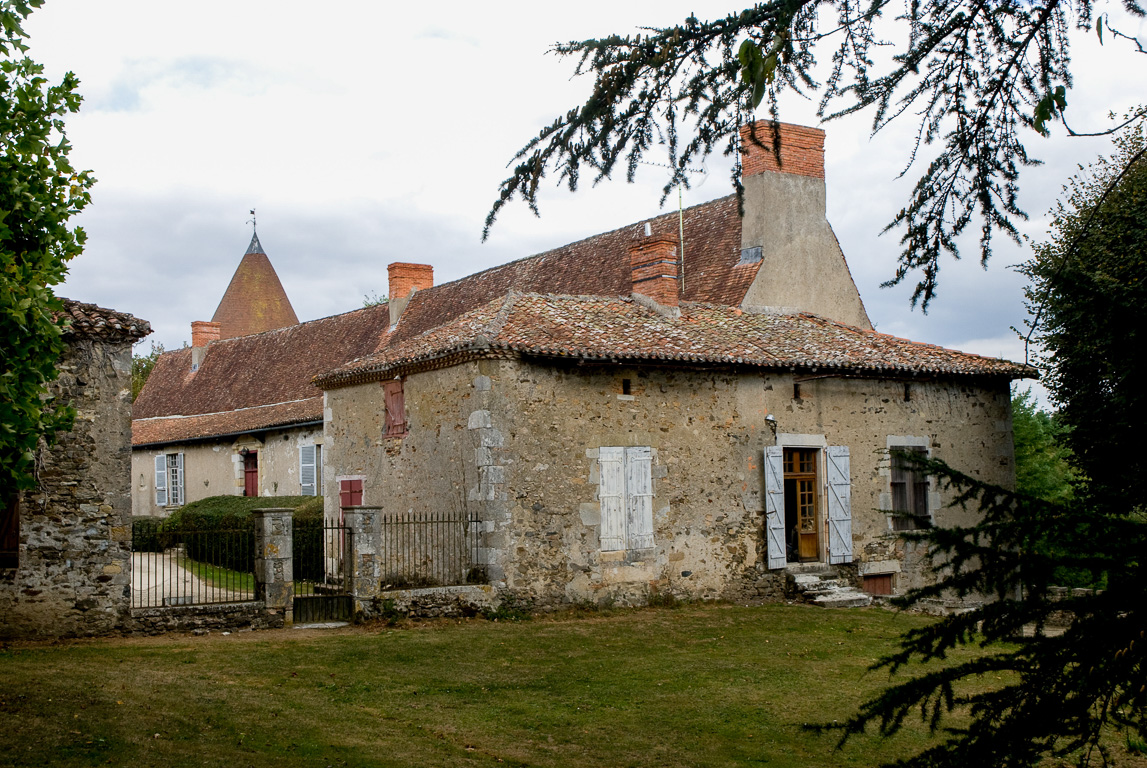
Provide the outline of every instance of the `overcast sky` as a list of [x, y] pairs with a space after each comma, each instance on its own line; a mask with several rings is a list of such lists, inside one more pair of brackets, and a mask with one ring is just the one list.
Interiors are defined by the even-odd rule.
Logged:
[[[93, 205], [79, 217], [89, 242], [59, 294], [136, 314], [152, 322], [154, 339], [171, 349], [190, 339], [189, 322], [211, 317], [251, 237], [249, 208], [257, 209], [259, 236], [301, 321], [361, 307], [364, 294], [386, 293], [386, 264], [395, 261], [432, 263], [439, 283], [658, 214], [661, 175], [649, 168], [633, 186], [618, 180], [571, 194], [553, 187], [543, 196], [540, 220], [518, 205], [503, 213], [488, 243], [479, 242], [482, 223], [515, 150], [558, 114], [583, 101], [591, 81], [571, 78], [573, 63], [547, 53], [551, 43], [680, 22], [691, 12], [712, 19], [739, 7], [734, 3], [664, 0], [565, 4], [442, 2], [427, 6], [343, 0], [321, 5], [293, 0], [172, 3], [149, 0], [51, 0], [28, 21], [32, 54], [56, 80], [68, 69], [79, 75], [85, 105], [67, 124], [75, 165], [95, 171]], [[889, 291], [878, 286], [893, 274], [899, 235], [879, 232], [905, 202], [915, 176], [897, 181], [914, 128], [908, 121], [870, 140], [866, 117], [825, 124], [828, 213], [870, 315], [879, 331], [984, 354], [1022, 360], [1023, 346], [1009, 329], [1023, 322], [1022, 279], [1009, 268], [1027, 257], [1024, 250], [1001, 241], [985, 273], [971, 241], [964, 261], [943, 264], [939, 296], [927, 316], [908, 306], [911, 285]], [[1145, 98], [1144, 57], [1081, 34], [1075, 47], [1076, 81], [1068, 99], [1076, 130], [1104, 127], [1108, 109], [1120, 111]], [[1023, 173], [1021, 205], [1031, 216], [1024, 233], [1042, 240], [1048, 211], [1069, 173], [1110, 147], [1105, 140], [1063, 138], [1061, 129], [1050, 141], [1032, 137], [1028, 149], [1047, 164]], [[727, 161], [715, 157], [685, 196], [686, 206], [729, 194]], [[782, 120], [815, 125], [815, 103], [794, 99], [783, 104]], [[1142, 23], [1128, 23], [1127, 32], [1145, 34]]]

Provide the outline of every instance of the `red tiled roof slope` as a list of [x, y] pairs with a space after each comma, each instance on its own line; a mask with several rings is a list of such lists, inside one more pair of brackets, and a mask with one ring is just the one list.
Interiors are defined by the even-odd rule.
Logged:
[[810, 314], [752, 314], [727, 306], [696, 303], [682, 304], [680, 318], [660, 314], [631, 299], [511, 293], [418, 336], [393, 333], [374, 355], [352, 362], [315, 380], [323, 387], [336, 387], [379, 378], [397, 369], [464, 352], [480, 354], [499, 349], [518, 353], [601, 360], [647, 360], [713, 364], [736, 364], [770, 368], [827, 368], [883, 375], [895, 373], [996, 376], [1012, 378], [1035, 377], [1032, 367], [914, 342], [842, 324]]
[[[223, 413], [240, 409], [314, 399], [322, 394], [310, 381], [314, 376], [372, 352], [386, 332], [389, 321], [388, 306], [378, 305], [255, 335], [210, 343], [198, 371], [191, 372], [191, 348], [162, 354], [134, 405], [134, 419]], [[225, 431], [234, 431], [237, 427], [233, 424], [220, 426]], [[242, 422], [247, 429], [259, 426]]]
[[83, 338], [97, 338], [110, 341], [135, 341], [148, 335], [152, 330], [149, 323], [130, 314], [100, 307], [94, 304], [81, 302], [61, 297], [64, 306], [63, 315], [71, 321], [62, 334]]
[[254, 334], [298, 324], [298, 320], [279, 279], [269, 259], [264, 253], [248, 251], [241, 260], [212, 319], [221, 324], [220, 339], [226, 339]]
[[[629, 245], [645, 238], [644, 225], [648, 220], [653, 235], [679, 238], [679, 217], [676, 211], [660, 216], [420, 291], [403, 313], [398, 331], [404, 335], [416, 335], [451, 320], [468, 311], [504, 295], [510, 291], [576, 295], [625, 296], [632, 292]], [[683, 213], [685, 241], [684, 300], [739, 305], [760, 268], [760, 262], [740, 266], [741, 226], [735, 195], [688, 208]]]
[[132, 442], [134, 446], [183, 441], [200, 438], [240, 433], [255, 430], [322, 420], [323, 398], [319, 396], [296, 402], [281, 403], [220, 413], [191, 416], [161, 417], [132, 420]]

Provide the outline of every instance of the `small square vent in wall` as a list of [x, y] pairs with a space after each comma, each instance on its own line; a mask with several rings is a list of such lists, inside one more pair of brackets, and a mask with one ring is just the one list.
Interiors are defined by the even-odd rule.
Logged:
[[737, 266], [757, 263], [763, 260], [762, 246], [755, 246], [753, 247], [745, 248], [741, 250], [740, 260]]

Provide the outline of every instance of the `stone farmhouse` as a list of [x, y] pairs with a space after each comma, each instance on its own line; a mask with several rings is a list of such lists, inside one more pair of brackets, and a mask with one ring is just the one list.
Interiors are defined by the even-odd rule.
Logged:
[[[389, 304], [230, 339], [208, 323], [189, 349], [163, 355], [135, 408], [133, 478], [135, 514], [154, 514], [205, 495], [322, 493], [331, 519], [349, 505], [373, 508], [372, 524], [455, 513], [474, 543], [462, 580], [486, 582], [499, 593], [539, 606], [581, 601], [640, 603], [656, 592], [694, 598], [776, 599], [794, 571], [834, 568], [844, 580], [877, 594], [898, 593], [927, 579], [920, 554], [895, 534], [913, 527], [967, 522], [966, 512], [948, 508], [937, 486], [889, 458], [892, 447], [924, 452], [991, 482], [1009, 486], [1014, 478], [1008, 384], [1036, 373], [1029, 367], [875, 333], [826, 215], [822, 130], [781, 124], [779, 148], [764, 123], [743, 135], [744, 217], [732, 196], [661, 216], [447, 283], [434, 286], [432, 265], [390, 264]], [[369, 555], [368, 582], [380, 591], [399, 580], [383, 551]]]
[[122, 625], [129, 615], [131, 567], [131, 505], [127, 475], [130, 459], [132, 344], [151, 332], [150, 324], [131, 315], [64, 298], [64, 312], [71, 324], [64, 331], [67, 348], [58, 365], [60, 377], [48, 387], [52, 396], [72, 402], [78, 413], [72, 431], [60, 435], [54, 447], [41, 449], [37, 464], [38, 488], [5, 499], [0, 515], [0, 637], [104, 634]]
[[183, 504], [216, 495], [280, 496], [317, 495], [322, 493], [323, 395], [310, 381], [311, 377], [374, 351], [390, 319], [386, 306], [372, 307], [300, 324], [277, 276], [255, 235], [212, 319], [191, 323], [192, 347], [162, 354], [134, 405], [132, 432], [133, 515], [163, 517]]

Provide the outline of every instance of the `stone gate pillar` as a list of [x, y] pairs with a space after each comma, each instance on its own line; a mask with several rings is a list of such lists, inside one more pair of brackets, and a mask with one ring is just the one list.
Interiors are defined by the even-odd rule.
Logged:
[[293, 541], [292, 510], [287, 508], [266, 508], [252, 511], [255, 529], [255, 595], [257, 600], [263, 600], [268, 611], [284, 611], [286, 623], [291, 623], [293, 590]]
[[349, 590], [355, 601], [355, 611], [358, 615], [364, 608], [363, 603], [378, 595], [380, 583], [380, 520], [381, 508], [356, 506], [342, 508], [344, 524], [350, 532], [347, 572]]

